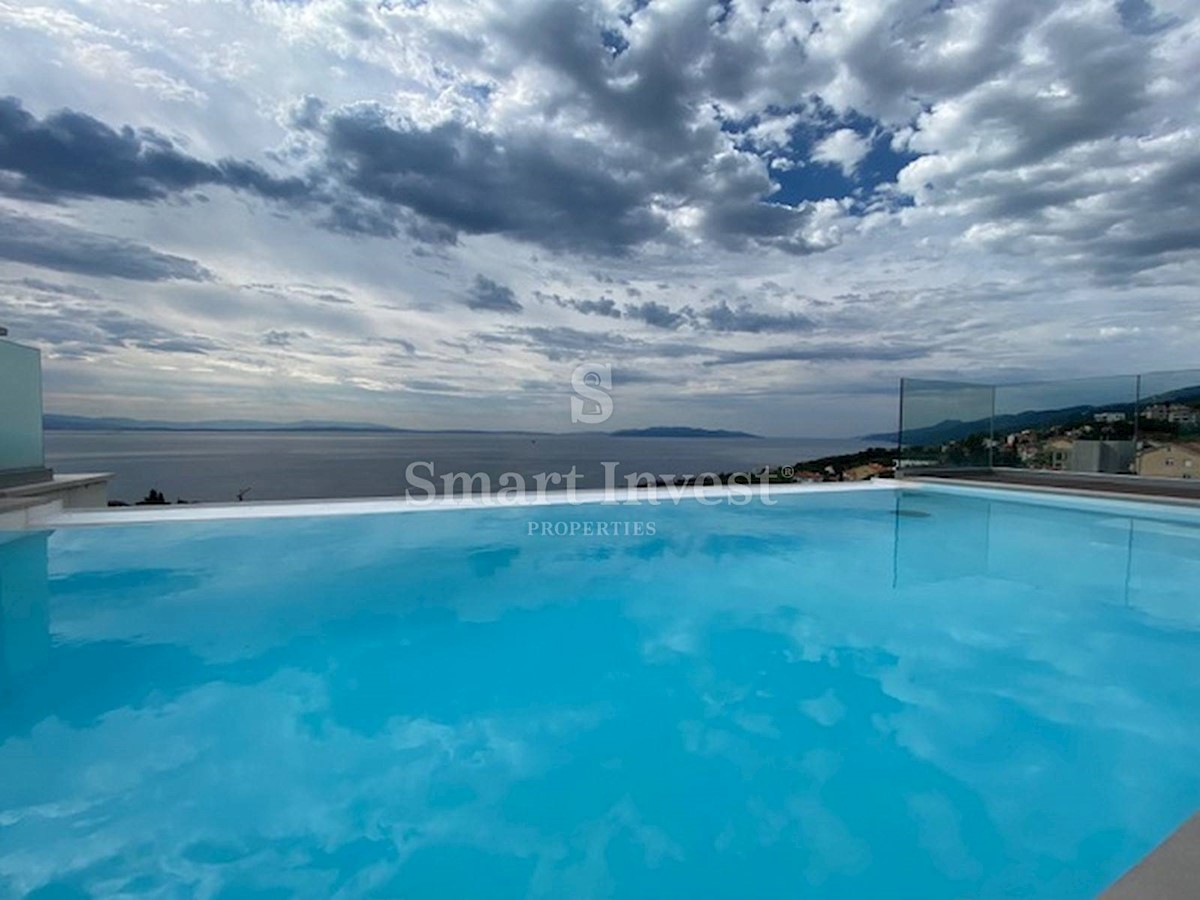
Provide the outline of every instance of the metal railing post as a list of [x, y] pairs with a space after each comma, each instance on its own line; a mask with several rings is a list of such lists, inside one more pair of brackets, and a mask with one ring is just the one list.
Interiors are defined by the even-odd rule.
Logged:
[[1141, 381], [1142, 376], [1139, 372], [1135, 377], [1135, 389], [1133, 413], [1133, 437], [1134, 455], [1133, 474], [1140, 475], [1140, 462], [1139, 443], [1140, 425], [1139, 421], [1140, 417]]
[[988, 466], [989, 469], [994, 468], [995, 434], [996, 402], [997, 387], [994, 383], [991, 387], [991, 408], [989, 420]]

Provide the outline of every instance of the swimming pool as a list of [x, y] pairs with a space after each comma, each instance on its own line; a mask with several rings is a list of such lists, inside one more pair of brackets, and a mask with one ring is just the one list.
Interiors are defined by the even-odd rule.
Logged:
[[1114, 880], [1200, 805], [1200, 513], [1120, 502], [1079, 503], [928, 488], [782, 495], [775, 505], [575, 506], [74, 528], [7, 537], [0, 549], [0, 893], [59, 888], [63, 896], [131, 894], [459, 897], [1089, 897]]

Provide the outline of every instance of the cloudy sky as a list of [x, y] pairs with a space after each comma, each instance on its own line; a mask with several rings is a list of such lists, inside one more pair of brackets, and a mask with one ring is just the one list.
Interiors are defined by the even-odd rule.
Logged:
[[1014, 380], [1200, 366], [1200, 10], [1198, 0], [767, 0], [720, 2], [598, 0], [217, 2], [96, 1], [56, 4], [0, 3], [0, 324], [43, 351], [49, 412], [164, 418], [332, 418], [409, 426], [569, 428], [570, 373], [581, 360], [613, 365], [615, 413], [608, 427], [679, 423], [783, 435], [843, 435], [891, 427], [900, 375]]

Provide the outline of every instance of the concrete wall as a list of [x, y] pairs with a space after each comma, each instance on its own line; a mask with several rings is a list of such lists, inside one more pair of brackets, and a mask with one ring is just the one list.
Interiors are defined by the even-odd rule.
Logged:
[[1085, 472], [1123, 474], [1131, 472], [1136, 453], [1134, 441], [1094, 440], [1075, 440], [1070, 451], [1070, 470], [1076, 472]]
[[0, 339], [0, 474], [32, 470], [43, 470], [44, 464], [42, 413], [42, 386], [40, 353], [36, 349]]

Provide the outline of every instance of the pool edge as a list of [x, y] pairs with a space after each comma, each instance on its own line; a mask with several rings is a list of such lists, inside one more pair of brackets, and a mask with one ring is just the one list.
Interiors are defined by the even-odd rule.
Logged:
[[550, 491], [542, 495], [515, 499], [494, 497], [442, 498], [413, 500], [401, 497], [307, 500], [262, 501], [225, 504], [191, 504], [161, 507], [129, 507], [68, 511], [50, 508], [40, 515], [30, 510], [28, 529], [43, 529], [179, 522], [410, 513], [476, 509], [505, 509], [573, 505], [604, 504], [632, 506], [661, 506], [685, 501], [719, 503], [735, 497], [747, 501], [764, 497], [898, 490], [903, 486], [893, 479], [856, 482], [756, 486], [751, 488], [686, 487], [608, 491], [601, 489], [574, 492]]

